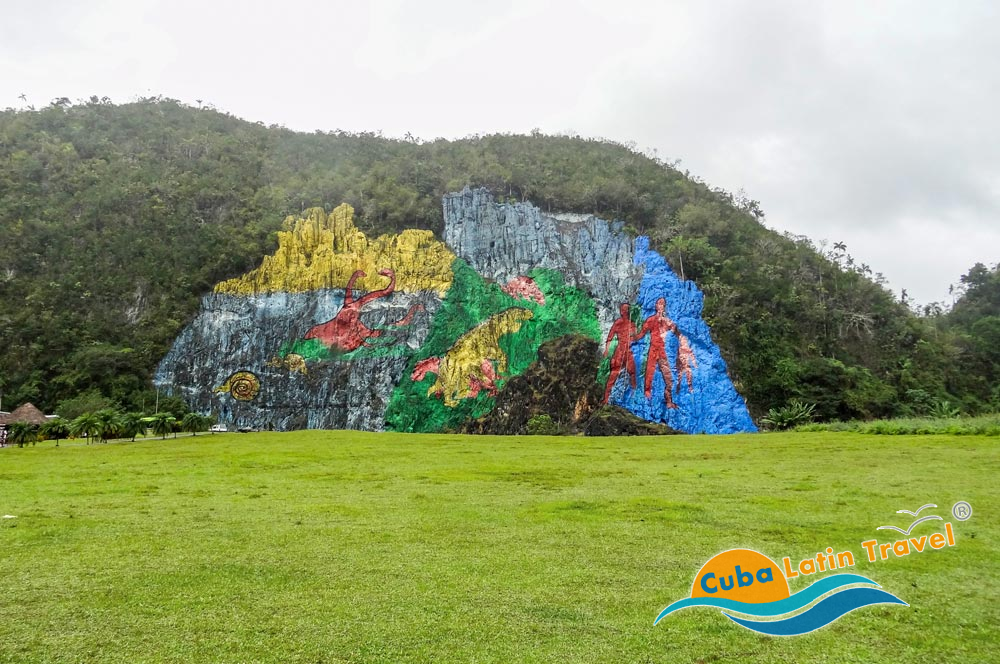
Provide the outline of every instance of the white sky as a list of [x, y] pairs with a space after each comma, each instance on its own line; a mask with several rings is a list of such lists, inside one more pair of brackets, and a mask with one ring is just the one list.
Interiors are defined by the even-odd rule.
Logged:
[[897, 293], [904, 287], [917, 302], [949, 301], [948, 288], [977, 261], [991, 266], [1000, 260], [1000, 60], [1000, 2], [770, 1], [638, 2], [517, 0], [501, 3], [443, 0], [408, 2], [145, 0], [37, 0], [5, 3], [0, 14], [0, 107], [44, 106], [56, 97], [108, 96], [118, 103], [157, 94], [194, 104], [199, 99], [240, 117], [299, 130], [382, 130], [386, 135], [455, 138], [478, 132], [571, 132], [632, 142], [714, 185], [760, 200], [770, 227], [846, 245], [856, 260], [884, 273]]

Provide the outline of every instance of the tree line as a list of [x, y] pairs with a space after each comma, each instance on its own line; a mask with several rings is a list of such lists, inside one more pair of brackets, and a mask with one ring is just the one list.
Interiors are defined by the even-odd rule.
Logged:
[[321, 132], [299, 133], [156, 97], [120, 106], [96, 97], [74, 105], [63, 99], [37, 111], [0, 111], [0, 388], [7, 402], [31, 401], [48, 410], [82, 395], [94, 395], [123, 412], [145, 411], [157, 397], [149, 382], [152, 371], [215, 282], [243, 274], [274, 248], [283, 217], [317, 205], [328, 210], [345, 201], [355, 207], [359, 227], [370, 236], [416, 227], [442, 232], [441, 195], [469, 185], [487, 187], [502, 200], [528, 200], [545, 210], [589, 213], [626, 222], [629, 232], [646, 235], [677, 271], [695, 281], [706, 294], [704, 314], [738, 387], [757, 419], [792, 402], [813, 404], [817, 419], [860, 419], [920, 413], [946, 401], [971, 414], [998, 409], [996, 339], [1000, 309], [995, 297], [997, 267], [976, 266], [962, 278], [955, 306], [916, 311], [886, 288], [885, 280], [869, 266], [856, 263], [842, 243], [827, 244], [769, 230], [759, 202], [712, 187], [669, 164], [618, 143], [572, 136], [492, 135], [453, 140], [390, 139], [375, 133]]
[[150, 416], [134, 412], [124, 413], [114, 409], [108, 408], [92, 413], [84, 413], [70, 420], [59, 416], [39, 425], [21, 421], [8, 424], [7, 444], [23, 447], [41, 441], [53, 441], [58, 448], [59, 441], [71, 438], [85, 438], [88, 444], [127, 438], [134, 442], [137, 436], [151, 432], [165, 439], [168, 434], [184, 431], [193, 435], [208, 430], [215, 420], [211, 417], [189, 412], [179, 419], [169, 412], [160, 412]]

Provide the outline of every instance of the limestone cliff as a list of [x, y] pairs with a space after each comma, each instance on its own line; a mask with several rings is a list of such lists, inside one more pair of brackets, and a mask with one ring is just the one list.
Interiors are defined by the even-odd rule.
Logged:
[[498, 204], [486, 189], [466, 189], [461, 192], [447, 195], [443, 199], [446, 244], [486, 279], [506, 283], [539, 268], [560, 272], [567, 284], [588, 292], [595, 302], [602, 331], [606, 334], [614, 319], [620, 303], [633, 301], [637, 295], [642, 275], [642, 266], [633, 261], [634, 252], [633, 241], [623, 230], [623, 223], [605, 221], [591, 215], [565, 214], [546, 214], [529, 203]]
[[644, 266], [644, 274], [636, 303], [641, 310], [644, 323], [656, 319], [658, 302], [664, 301], [664, 317], [672, 322], [676, 329], [665, 335], [662, 347], [669, 371], [661, 371], [656, 363], [650, 361], [655, 355], [652, 325], [643, 324], [630, 348], [642, 378], [634, 388], [628, 380], [619, 379], [613, 387], [610, 401], [649, 421], [665, 423], [676, 430], [695, 433], [732, 433], [755, 430], [744, 401], [733, 385], [718, 347], [712, 340], [709, 328], [701, 317], [704, 296], [693, 282], [681, 280], [672, 270], [665, 259], [650, 248], [648, 238], [641, 237], [636, 240], [635, 262]]
[[[343, 354], [340, 358], [308, 363], [293, 341], [302, 338], [313, 322], [332, 318], [343, 307], [343, 290], [326, 289], [301, 293], [274, 293], [247, 295], [207, 294], [195, 320], [182, 332], [160, 365], [155, 381], [161, 386], [184, 397], [193, 411], [215, 415], [221, 423], [265, 429], [286, 430], [309, 428], [382, 430], [387, 401], [412, 352], [423, 344], [431, 319], [441, 301], [432, 291], [414, 294], [397, 293], [364, 313], [364, 321], [373, 328], [384, 326], [402, 317], [413, 303], [422, 303], [424, 310], [411, 326], [400, 330], [392, 346], [368, 353]], [[236, 372], [249, 372], [257, 379], [258, 389], [251, 399], [241, 399], [230, 390], [218, 390]]]
[[354, 273], [360, 270], [365, 274], [354, 284], [361, 290], [375, 291], [382, 285], [378, 274], [379, 270], [391, 269], [397, 277], [396, 290], [406, 292], [433, 291], [443, 297], [451, 283], [451, 264], [455, 256], [445, 245], [435, 239], [430, 231], [408, 229], [397, 235], [384, 235], [372, 240], [354, 226], [354, 210], [350, 205], [341, 204], [328, 215], [320, 208], [308, 209], [301, 218], [292, 216], [285, 219], [283, 231], [277, 232], [279, 247], [273, 255], [264, 258], [260, 267], [240, 277], [222, 282], [215, 287], [215, 293], [246, 294], [281, 292], [306, 292], [320, 289], [343, 288]]
[[[515, 404], [544, 380], [542, 374], [519, 381], [521, 374], [560, 362], [586, 367], [592, 377], [590, 387], [577, 385], [589, 411], [603, 401], [623, 407], [642, 418], [688, 432], [753, 431], [753, 426], [701, 315], [702, 296], [693, 283], [680, 280], [644, 238], [630, 239], [619, 224], [584, 215], [546, 214], [528, 203], [500, 204], [484, 189], [468, 189], [443, 197], [445, 242], [436, 241], [429, 232], [411, 230], [370, 240], [353, 225], [353, 210], [344, 204], [328, 214], [318, 208], [286, 220], [277, 251], [246, 275], [220, 283], [161, 363], [155, 381], [168, 391], [182, 394], [196, 411], [215, 414], [224, 423], [261, 428], [339, 428], [443, 431], [492, 414], [499, 402]], [[558, 338], [574, 334], [590, 340], [586, 357], [560, 357]], [[520, 418], [499, 412], [481, 421], [519, 428]], [[575, 342], [571, 355], [586, 346]]]

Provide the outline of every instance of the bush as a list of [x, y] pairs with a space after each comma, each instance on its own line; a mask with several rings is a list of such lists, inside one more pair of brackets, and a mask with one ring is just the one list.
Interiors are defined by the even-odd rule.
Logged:
[[624, 436], [647, 435], [672, 435], [681, 433], [666, 425], [647, 421], [618, 406], [610, 405], [603, 405], [595, 410], [584, 424], [583, 431], [586, 436]]
[[558, 435], [561, 433], [560, 428], [556, 422], [547, 414], [542, 414], [531, 417], [528, 421], [527, 430], [529, 435]]
[[951, 405], [950, 401], [944, 400], [936, 400], [928, 412], [929, 416], [936, 419], [946, 419], [957, 418], [961, 413], [960, 409]]
[[1000, 436], [1000, 415], [988, 415], [979, 417], [921, 418], [900, 418], [888, 420], [877, 420], [869, 422], [848, 422], [812, 423], [796, 427], [796, 431], [847, 431], [855, 433], [883, 435], [971, 435]]
[[807, 422], [813, 418], [815, 408], [815, 404], [807, 404], [796, 399], [793, 399], [784, 407], [777, 409], [773, 408], [769, 410], [768, 415], [761, 420], [761, 423], [771, 429], [780, 430], [788, 429]]

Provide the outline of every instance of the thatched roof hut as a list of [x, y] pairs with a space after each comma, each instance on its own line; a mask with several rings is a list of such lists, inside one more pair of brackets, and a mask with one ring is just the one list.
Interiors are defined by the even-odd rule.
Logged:
[[30, 402], [22, 405], [9, 414], [4, 416], [0, 417], [0, 426], [5, 426], [17, 422], [26, 422], [30, 424], [39, 425], [44, 424], [47, 420], [46, 416]]

